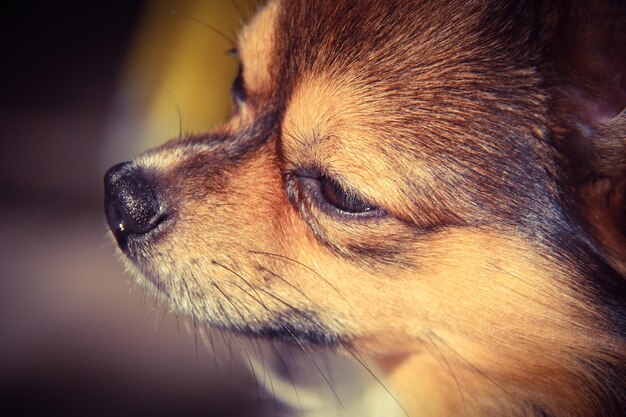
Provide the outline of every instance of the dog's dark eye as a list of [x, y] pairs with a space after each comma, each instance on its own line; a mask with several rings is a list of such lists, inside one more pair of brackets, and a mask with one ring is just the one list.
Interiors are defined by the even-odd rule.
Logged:
[[237, 106], [241, 106], [245, 102], [246, 96], [243, 79], [243, 66], [240, 62], [237, 75], [232, 85], [231, 90], [231, 94]]
[[[317, 173], [306, 172], [305, 174], [287, 175], [287, 186], [288, 194], [293, 204], [300, 205], [296, 202], [303, 198], [313, 203], [320, 209], [327, 214], [333, 215], [354, 216], [372, 216], [382, 214], [383, 210], [376, 206], [366, 201], [355, 192], [346, 188], [341, 186], [338, 182], [327, 176]], [[300, 196], [296, 198], [295, 189]]]
[[243, 65], [239, 59], [238, 50], [237, 48], [234, 48], [228, 51], [230, 56], [238, 60], [238, 71], [235, 79], [231, 87], [231, 95], [233, 99], [235, 112], [242, 106], [246, 99], [246, 93], [244, 83], [243, 72], [244, 70]]
[[367, 203], [362, 199], [353, 193], [345, 190], [332, 179], [322, 176], [319, 180], [320, 182], [322, 195], [328, 202], [340, 210], [349, 213], [365, 213], [374, 211], [377, 208]]

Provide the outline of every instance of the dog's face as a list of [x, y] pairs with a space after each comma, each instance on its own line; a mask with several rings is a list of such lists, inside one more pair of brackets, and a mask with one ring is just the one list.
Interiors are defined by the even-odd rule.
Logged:
[[[411, 406], [440, 389], [448, 411], [461, 408], [455, 385], [461, 383], [477, 404], [464, 405], [482, 411], [505, 406], [553, 410], [568, 403], [581, 406], [578, 375], [569, 366], [581, 355], [600, 351], [612, 341], [593, 321], [603, 321], [603, 312], [579, 292], [584, 278], [579, 262], [594, 261], [585, 251], [582, 229], [569, 217], [562, 170], [551, 136], [556, 117], [537, 61], [540, 47], [529, 11], [521, 3], [485, 2], [269, 2], [242, 32], [236, 51], [242, 68], [233, 86], [233, 118], [212, 132], [172, 141], [112, 170], [107, 175], [107, 218], [122, 250], [146, 285], [164, 295], [175, 308], [215, 326], [252, 336], [275, 338], [304, 347], [353, 348], [374, 358], [393, 381], [421, 381], [405, 399]], [[554, 381], [562, 385], [556, 399]]]

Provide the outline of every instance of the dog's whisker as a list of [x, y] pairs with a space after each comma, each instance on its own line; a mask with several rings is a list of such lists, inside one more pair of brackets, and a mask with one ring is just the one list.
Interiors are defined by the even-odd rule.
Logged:
[[328, 334], [332, 334], [332, 331], [321, 324], [316, 320], [309, 315], [304, 312], [300, 309], [294, 306], [290, 303], [284, 300], [273, 293], [264, 289], [260, 287], [256, 287], [258, 290], [287, 307], [289, 311], [297, 314], [302, 317], [306, 319], [312, 324], [320, 329], [324, 333]]
[[435, 341], [432, 338], [436, 339], [441, 343], [450, 351], [453, 353], [476, 372], [491, 383], [498, 388], [503, 392], [514, 402], [520, 404], [517, 398], [500, 384], [479, 368], [471, 362], [469, 361], [455, 349], [448, 344], [445, 340], [438, 335], [431, 329], [429, 332], [430, 336], [432, 336], [431, 341]]
[[[239, 308], [226, 293], [217, 283], [212, 283], [213, 286], [235, 310], [240, 316], [244, 323], [248, 326], [247, 321], [244, 314], [240, 310]], [[242, 345], [245, 354], [252, 373], [253, 373], [253, 379], [255, 380], [255, 384], [257, 392], [257, 397], [260, 405], [261, 397], [262, 399], [258, 376], [255, 370], [250, 356], [246, 348]], [[224, 316], [228, 317], [227, 313], [224, 310]], [[241, 341], [237, 338], [238, 343], [241, 344]]]
[[175, 96], [170, 89], [163, 85], [159, 85], [159, 89], [165, 92], [174, 105], [175, 106], [178, 118], [178, 139], [182, 139], [183, 135], [183, 121], [182, 112], [178, 101]]
[[265, 377], [268, 377], [272, 394], [273, 400], [274, 410], [277, 417], [278, 414], [278, 402], [276, 392], [274, 386], [274, 384], [271, 373], [265, 361], [265, 356], [264, 358], [263, 352], [260, 346], [257, 341], [257, 348], [261, 362], [262, 367], [264, 376], [263, 382], [265, 383]]
[[192, 315], [193, 326], [194, 340], [194, 347], [195, 357], [197, 360], [198, 356], [198, 346], [197, 327], [197, 320], [195, 315]]
[[238, 14], [240, 18], [242, 23], [245, 22], [246, 19], [241, 9], [237, 3], [236, 0], [231, 0], [230, 2]]
[[318, 272], [312, 268], [305, 264], [299, 261], [288, 256], [270, 252], [264, 251], [250, 250], [247, 252], [259, 255], [263, 255], [272, 257], [290, 262], [300, 266], [311, 272], [320, 279], [324, 282], [339, 295], [344, 302], [351, 308], [352, 307], [343, 294], [327, 279]]
[[[428, 351], [431, 355], [440, 365], [453, 379], [455, 382], [456, 387], [463, 404], [464, 414], [467, 414], [467, 404], [465, 399], [465, 395], [462, 388], [461, 384], [453, 368], [448, 360], [439, 347], [435, 343], [432, 339], [431, 335], [427, 333], [428, 338], [430, 343], [426, 343], [422, 338], [423, 345]], [[436, 354], [430, 349], [429, 345], [435, 348], [438, 354]]]
[[276, 356], [277, 357], [291, 384], [298, 403], [299, 408], [302, 414], [304, 412], [303, 409], [302, 404], [296, 385], [289, 369], [282, 357], [282, 355], [277, 349], [274, 344], [272, 340], [269, 340], [269, 343]]
[[207, 324], [205, 324], [205, 329], [208, 335], [214, 362], [215, 371], [217, 372], [218, 371], [218, 367], [217, 354], [216, 347], [213, 336], [213, 327]]
[[[254, 290], [257, 295], [257, 297], [237, 284], [233, 282], [232, 284], [234, 285], [253, 300], [258, 303], [271, 314], [271, 312], [262, 300], [256, 290], [259, 290], [290, 308], [291, 311], [303, 317], [327, 333], [327, 330], [316, 321], [295, 307], [270, 292], [258, 287]], [[347, 412], [334, 387], [317, 363], [300, 341], [287, 326], [280, 324], [281, 328], [297, 341], [301, 348], [312, 362], [322, 377], [328, 385], [347, 416]], [[293, 385], [293, 380], [286, 366], [285, 367], [289, 378]], [[301, 403], [294, 384], [294, 390], [296, 390], [296, 395], [301, 408]], [[280, 361], [284, 366], [284, 361], [280, 357]], [[243, 279], [239, 274], [238, 276]]]
[[[191, 312], [194, 322], [194, 340], [196, 348], [196, 357], [197, 355], [197, 339], [195, 336], [195, 331], [197, 323], [197, 317], [203, 317], [198, 310], [197, 303], [193, 302], [187, 283], [184, 283], [185, 291], [188, 299], [187, 303], [191, 306]], [[215, 370], [217, 373], [218, 369], [217, 353], [216, 346], [213, 337], [212, 328], [207, 323], [203, 323], [202, 329], [208, 337], [211, 351], [213, 358]], [[196, 276], [191, 273], [190, 277], [205, 298], [206, 297], [206, 293], [204, 289], [200, 284]], [[177, 322], [178, 327], [178, 314], [176, 314]], [[224, 338], [225, 345], [227, 345], [226, 339]], [[222, 336], [221, 330], [219, 330]], [[230, 345], [228, 345], [229, 349]]]
[[236, 46], [236, 41], [231, 37], [222, 31], [202, 20], [187, 14], [178, 11], [173, 9], [150, 9], [149, 12], [162, 13], [174, 16], [180, 18], [188, 20], [204, 27], [228, 41], [231, 45]]
[[303, 290], [297, 287], [286, 279], [281, 276], [277, 273], [268, 268], [268, 267], [257, 264], [257, 268], [260, 272], [269, 274], [273, 277], [278, 279], [285, 284], [296, 291], [304, 297], [308, 301], [312, 303], [315, 307], [319, 307], [319, 304], [312, 300], [307, 294], [303, 292]]
[[[265, 386], [265, 378], [268, 376], [274, 402], [274, 407], [276, 414], [278, 411], [277, 399], [271, 374], [267, 368], [262, 350], [257, 342], [257, 348], [261, 362], [263, 371], [263, 380], [262, 382]], [[261, 296], [256, 297], [234, 282], [232, 284], [234, 285], [251, 298], [262, 305], [268, 313], [272, 313], [262, 301]], [[255, 291], [253, 287], [239, 274], [219, 262], [215, 261], [214, 264], [220, 266], [241, 279]], [[254, 375], [255, 381], [258, 381], [256, 372], [252, 363], [251, 359], [246, 351], [251, 369]], [[238, 308], [235, 305], [232, 300], [223, 293], [226, 298], [237, 311], [239, 312]], [[250, 327], [242, 313], [239, 313], [247, 327]]]
[[192, 312], [191, 316], [193, 323], [194, 346], [195, 357], [197, 360], [198, 356], [197, 332], [196, 325], [196, 318], [197, 314], [195, 311], [195, 303], [190, 302], [192, 299], [190, 291], [187, 282], [183, 278], [182, 282], [188, 299], [190, 304], [192, 307]]
[[356, 362], [359, 365], [373, 378], [376, 383], [380, 385], [393, 400], [401, 409], [405, 416], [409, 417], [408, 412], [399, 400], [393, 393], [380, 379], [372, 370], [363, 357], [354, 346], [346, 342], [341, 345], [353, 358]]
[[300, 340], [291, 331], [287, 326], [282, 328], [294, 339], [296, 343], [301, 349], [313, 364], [328, 386], [332, 392], [335, 398], [339, 404], [344, 414], [344, 415], [348, 416], [348, 413], [336, 390], [313, 357]]
[[255, 289], [243, 276], [232, 269], [224, 265], [219, 262], [214, 260], [213, 264], [218, 266], [224, 269], [237, 277], [243, 281], [248, 287], [252, 289], [253, 293], [254, 291], [258, 298], [258, 299], [262, 304], [265, 309], [266, 309], [268, 313], [272, 313], [271, 312], [264, 303], [263, 305], [262, 299]]

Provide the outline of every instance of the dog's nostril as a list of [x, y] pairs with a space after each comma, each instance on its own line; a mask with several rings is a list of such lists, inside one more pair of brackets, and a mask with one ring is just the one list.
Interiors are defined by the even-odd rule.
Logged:
[[104, 181], [105, 189], [105, 212], [108, 224], [120, 245], [124, 245], [128, 236], [132, 234], [144, 234], [155, 228], [162, 219], [161, 206], [151, 185], [138, 169], [132, 167], [129, 162], [125, 162], [114, 166], [107, 171]]

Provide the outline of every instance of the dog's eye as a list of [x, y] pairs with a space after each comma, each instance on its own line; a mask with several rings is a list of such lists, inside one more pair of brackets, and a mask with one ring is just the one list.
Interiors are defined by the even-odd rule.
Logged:
[[237, 48], [234, 48], [229, 51], [230, 56], [238, 60], [238, 71], [236, 76], [231, 87], [231, 95], [233, 99], [235, 112], [242, 106], [246, 99], [246, 93], [244, 84], [243, 73], [243, 65], [239, 59], [238, 51]]
[[231, 94], [237, 106], [241, 106], [245, 102], [246, 96], [243, 79], [243, 66], [240, 62], [237, 75], [232, 85], [231, 90]]
[[307, 173], [304, 175], [288, 175], [287, 179], [288, 185], [288, 193], [293, 202], [295, 201], [293, 191], [295, 191], [294, 186], [298, 189], [298, 194], [313, 203], [320, 209], [327, 214], [333, 215], [366, 216], [372, 216], [382, 214], [383, 210], [376, 206], [366, 201], [354, 191], [347, 189], [331, 178], [325, 175]]
[[377, 208], [367, 203], [362, 199], [353, 193], [345, 190], [332, 179], [322, 176], [319, 180], [320, 182], [322, 195], [328, 202], [340, 210], [349, 213], [365, 213], [374, 211]]

